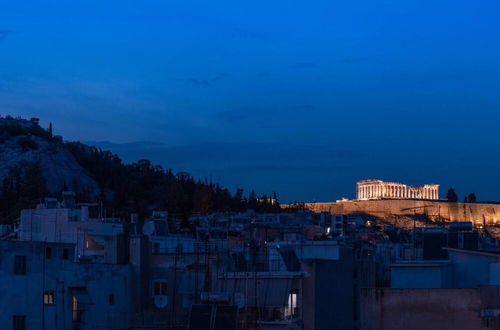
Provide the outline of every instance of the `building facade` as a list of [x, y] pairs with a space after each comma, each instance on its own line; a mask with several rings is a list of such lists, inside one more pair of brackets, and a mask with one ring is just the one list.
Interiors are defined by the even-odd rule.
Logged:
[[68, 191], [65, 200], [61, 203], [53, 198], [47, 198], [44, 203], [40, 204], [35, 209], [25, 209], [21, 211], [19, 230], [19, 241], [26, 241], [60, 243], [67, 243], [74, 244], [77, 258], [89, 259], [93, 262], [118, 263], [125, 263], [123, 252], [126, 245], [125, 226], [119, 219], [109, 218], [90, 218], [88, 207], [84, 206], [77, 208], [75, 203], [71, 198], [73, 193]]
[[129, 287], [131, 283], [131, 269], [129, 265], [102, 263], [84, 263], [76, 261], [74, 244], [0, 240], [0, 291], [2, 295], [0, 306], [2, 313], [0, 317], [0, 329], [17, 329], [21, 330], [36, 329], [86, 330], [111, 329], [130, 329], [132, 315], [132, 302]]
[[387, 199], [414, 199], [439, 200], [439, 184], [426, 184], [422, 186], [411, 186], [395, 182], [385, 182], [381, 180], [373, 180], [364, 180], [357, 182], [357, 199], [360, 200]]

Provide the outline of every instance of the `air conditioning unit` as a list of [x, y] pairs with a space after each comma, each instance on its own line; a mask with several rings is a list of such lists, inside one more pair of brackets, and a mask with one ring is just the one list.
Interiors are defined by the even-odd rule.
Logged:
[[165, 295], [156, 295], [158, 296], [154, 296], [154, 305], [158, 308], [162, 309], [167, 307], [168, 303], [168, 297]]

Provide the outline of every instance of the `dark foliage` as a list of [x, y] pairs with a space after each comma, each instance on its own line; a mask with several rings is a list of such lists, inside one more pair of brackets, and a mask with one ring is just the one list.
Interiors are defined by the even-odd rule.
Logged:
[[457, 202], [458, 200], [458, 196], [455, 191], [454, 188], [449, 188], [446, 196], [448, 201], [451, 202]]
[[33, 207], [43, 199], [47, 194], [46, 181], [38, 162], [33, 163], [20, 164], [10, 169], [8, 175], [3, 178], [2, 183], [0, 199], [0, 223], [13, 223], [19, 217], [21, 209], [29, 207]]
[[24, 150], [22, 151], [33, 150], [38, 149], [38, 144], [34, 141], [28, 136], [22, 136], [24, 137], [20, 137], [17, 141], [18, 145]]
[[185, 172], [173, 173], [171, 169], [165, 169], [161, 166], [152, 164], [149, 160], [143, 160], [130, 164], [124, 164], [118, 156], [110, 152], [76, 142], [66, 143], [66, 145], [78, 161], [98, 183], [102, 192], [101, 199], [115, 215], [126, 215], [132, 212], [137, 213], [142, 216], [149, 214], [151, 210], [156, 209], [166, 210], [171, 214], [181, 219], [185, 219], [192, 214], [216, 212], [238, 212], [252, 209], [258, 212], [276, 212], [281, 210], [280, 206], [264, 196], [257, 199], [252, 192], [249, 199], [243, 198], [243, 192], [240, 188], [233, 196], [229, 191], [218, 184], [206, 181], [196, 180], [189, 174]]
[[476, 203], [477, 201], [477, 199], [475, 193], [471, 193], [466, 197], [464, 198], [464, 202], [467, 203]]
[[[171, 169], [165, 169], [146, 160], [140, 160], [131, 164], [124, 164], [120, 158], [109, 151], [77, 142], [68, 142], [63, 144], [74, 156], [77, 161], [99, 185], [101, 192], [99, 199], [105, 207], [107, 215], [127, 217], [132, 213], [137, 213], [143, 217], [155, 209], [167, 210], [170, 214], [180, 219], [184, 219], [193, 214], [215, 212], [238, 212], [252, 209], [258, 212], [277, 212], [281, 210], [276, 198], [259, 197], [252, 191], [248, 199], [243, 197], [243, 190], [239, 189], [234, 195], [217, 183], [195, 180], [190, 174], [183, 172], [173, 173]], [[13, 217], [18, 217], [20, 209], [34, 206], [47, 192], [39, 164], [30, 164], [14, 168], [4, 180], [0, 199], [1, 215], [4, 222], [10, 222]], [[4, 118], [0, 117], [0, 136], [2, 140], [19, 136], [17, 141], [23, 150], [35, 149], [39, 146], [30, 137], [35, 136], [53, 143], [63, 143], [62, 136], [53, 135], [52, 123], [47, 130], [40, 127], [38, 118], [27, 120], [8, 116]], [[80, 191], [74, 182], [72, 186], [80, 201], [89, 201], [91, 194], [87, 191]]]
[[32, 118], [29, 120], [18, 118], [14, 118], [10, 116], [3, 118], [0, 115], [0, 136], [4, 139], [9, 137], [20, 136], [25, 136], [25, 139], [29, 139], [29, 136], [35, 136], [43, 139], [49, 141], [54, 140], [50, 131], [43, 128], [39, 125], [39, 118]]

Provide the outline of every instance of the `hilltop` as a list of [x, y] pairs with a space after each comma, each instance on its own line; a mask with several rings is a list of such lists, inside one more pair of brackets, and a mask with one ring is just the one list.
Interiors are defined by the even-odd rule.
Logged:
[[97, 201], [102, 202], [108, 215], [127, 217], [132, 213], [137, 213], [141, 216], [146, 216], [152, 209], [162, 209], [179, 218], [185, 219], [190, 215], [196, 213], [243, 211], [249, 208], [259, 211], [281, 211], [279, 204], [271, 204], [267, 198], [257, 198], [253, 192], [246, 199], [241, 189], [233, 194], [216, 183], [194, 179], [189, 173], [183, 172], [173, 173], [172, 169], [166, 169], [147, 160], [139, 160], [135, 163], [125, 164], [117, 155], [99, 148], [81, 143], [64, 141], [61, 136], [54, 135], [52, 125], [47, 128], [41, 127], [37, 118], [26, 119], [0, 116], [0, 180], [2, 187], [0, 194], [0, 222], [11, 223], [19, 216], [20, 209], [34, 206], [47, 196], [56, 196], [66, 190], [76, 191], [78, 201], [82, 202]]

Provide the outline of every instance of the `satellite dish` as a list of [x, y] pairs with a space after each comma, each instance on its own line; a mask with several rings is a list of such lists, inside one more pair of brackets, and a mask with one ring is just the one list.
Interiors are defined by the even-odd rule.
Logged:
[[145, 223], [144, 224], [142, 230], [144, 235], [148, 235], [148, 236], [152, 235], [155, 231], [155, 226], [154, 222], [150, 221], [149, 221]]
[[154, 303], [156, 307], [161, 308], [165, 308], [168, 304], [168, 297], [165, 295], [156, 295], [158, 296], [154, 296]]

